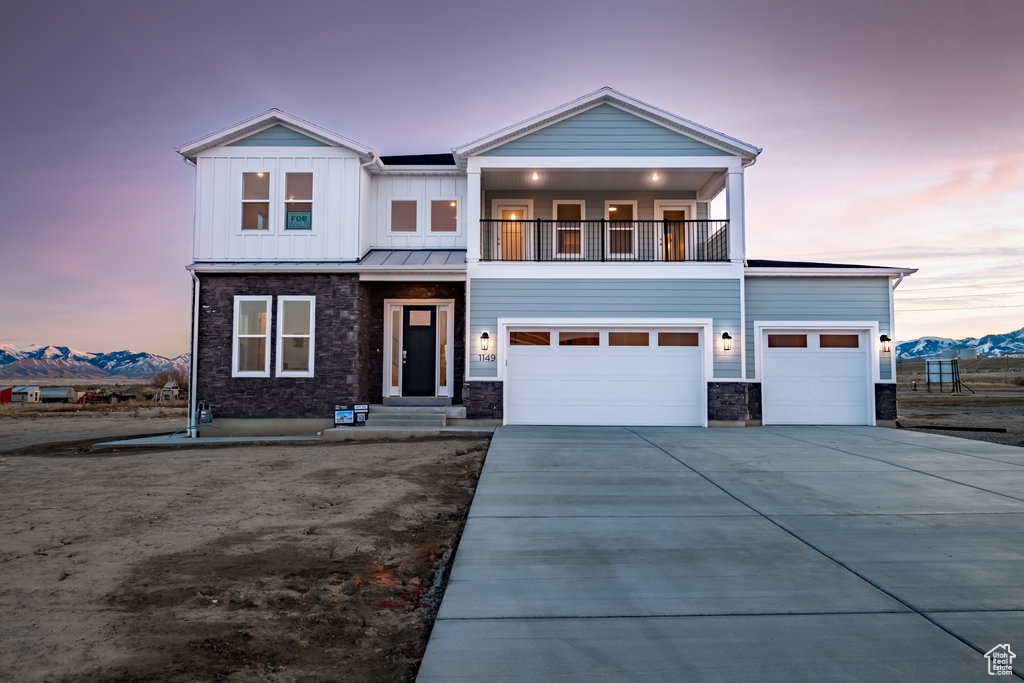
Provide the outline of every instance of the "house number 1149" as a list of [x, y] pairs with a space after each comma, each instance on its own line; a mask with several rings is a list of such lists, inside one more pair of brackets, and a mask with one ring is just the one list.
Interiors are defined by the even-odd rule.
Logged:
[[496, 362], [496, 354], [477, 354], [479, 362]]

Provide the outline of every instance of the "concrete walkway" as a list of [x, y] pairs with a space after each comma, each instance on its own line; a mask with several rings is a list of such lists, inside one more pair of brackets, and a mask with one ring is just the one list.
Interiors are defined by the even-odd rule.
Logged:
[[1020, 655], [1018, 670], [1024, 672], [1024, 449], [906, 431], [860, 427], [793, 427], [737, 429], [520, 427], [496, 431], [417, 681], [991, 681], [983, 653], [1005, 642]]

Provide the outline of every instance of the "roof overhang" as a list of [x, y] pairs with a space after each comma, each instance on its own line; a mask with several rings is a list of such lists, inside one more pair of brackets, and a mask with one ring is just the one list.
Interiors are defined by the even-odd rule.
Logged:
[[911, 268], [885, 267], [838, 267], [822, 267], [806, 268], [800, 267], [744, 268], [744, 276], [763, 277], [851, 277], [906, 276], [916, 273], [918, 269]]
[[687, 136], [694, 138], [742, 158], [744, 165], [752, 164], [762, 150], [756, 146], [630, 97], [609, 87], [604, 87], [596, 91], [460, 146], [452, 149], [457, 163], [464, 168], [468, 157], [478, 154], [604, 103], [612, 105]]
[[328, 145], [342, 147], [355, 151], [367, 162], [377, 157], [375, 152], [367, 146], [277, 109], [271, 109], [263, 113], [179, 147], [176, 151], [186, 159], [194, 162], [197, 155], [208, 149], [230, 143], [276, 125], [282, 125]]

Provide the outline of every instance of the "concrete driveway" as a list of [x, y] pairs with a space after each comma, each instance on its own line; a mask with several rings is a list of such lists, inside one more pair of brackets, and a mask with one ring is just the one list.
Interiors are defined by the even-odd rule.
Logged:
[[495, 434], [418, 680], [627, 681], [991, 681], [983, 654], [1002, 643], [1020, 653], [1018, 670], [1024, 673], [1024, 449], [897, 430], [862, 427], [786, 427], [749, 429], [509, 427]]

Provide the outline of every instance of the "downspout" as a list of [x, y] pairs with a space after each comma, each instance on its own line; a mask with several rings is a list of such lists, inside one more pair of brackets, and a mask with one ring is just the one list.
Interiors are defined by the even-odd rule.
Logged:
[[188, 437], [193, 438], [198, 438], [197, 411], [197, 361], [196, 352], [198, 344], [198, 321], [200, 293], [200, 282], [194, 270], [190, 268], [189, 271], [193, 281], [193, 300], [192, 333], [190, 356], [189, 410], [188, 421]]

